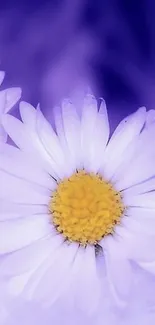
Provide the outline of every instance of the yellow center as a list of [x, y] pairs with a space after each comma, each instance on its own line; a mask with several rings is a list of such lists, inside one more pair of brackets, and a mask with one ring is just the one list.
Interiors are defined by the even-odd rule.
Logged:
[[111, 184], [104, 180], [98, 175], [86, 173], [85, 171], [79, 171], [71, 176], [71, 177], [62, 181], [58, 186], [56, 191], [54, 192], [50, 201], [49, 208], [51, 215], [52, 221], [58, 232], [62, 233], [65, 238], [71, 241], [75, 241], [85, 245], [86, 244], [97, 244], [104, 236], [113, 232], [115, 225], [119, 222], [124, 209], [122, 202], [120, 193], [114, 190]]

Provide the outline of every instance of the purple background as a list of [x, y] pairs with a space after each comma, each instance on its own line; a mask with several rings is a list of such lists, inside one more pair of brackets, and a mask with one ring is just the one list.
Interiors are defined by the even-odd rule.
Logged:
[[145, 105], [148, 109], [155, 107], [154, 101], [155, 63], [155, 2], [150, 0], [110, 0], [55, 0], [51, 1], [43, 0], [38, 1], [14, 0], [0, 1], [0, 50], [1, 68], [7, 72], [3, 87], [20, 85], [23, 89], [23, 99], [29, 101], [35, 105], [40, 101], [45, 114], [51, 119], [52, 106], [58, 103], [64, 96], [68, 96], [75, 88], [89, 83], [96, 95], [104, 97], [108, 104], [110, 116], [114, 127], [122, 117], [134, 111], [139, 106]]

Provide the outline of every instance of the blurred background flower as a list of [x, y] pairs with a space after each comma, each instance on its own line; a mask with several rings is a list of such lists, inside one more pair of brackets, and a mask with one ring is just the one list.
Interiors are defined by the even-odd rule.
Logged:
[[155, 2], [151, 0], [110, 0], [42, 0], [38, 1], [16, 0], [6, 0], [0, 2], [0, 51], [1, 69], [6, 70], [6, 79], [2, 87], [19, 86], [23, 87], [23, 99], [29, 101], [35, 105], [40, 101], [45, 114], [51, 119], [51, 109], [53, 105], [58, 104], [62, 97], [67, 96], [76, 88], [89, 83], [96, 95], [104, 97], [108, 104], [114, 127], [126, 114], [133, 112], [138, 106], [145, 105], [149, 108], [154, 108], [155, 68], [155, 43], [154, 39], [155, 29], [154, 15], [155, 11]]

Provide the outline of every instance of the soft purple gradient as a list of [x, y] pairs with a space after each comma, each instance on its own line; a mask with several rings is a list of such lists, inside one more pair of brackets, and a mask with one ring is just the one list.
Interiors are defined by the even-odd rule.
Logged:
[[155, 25], [154, 20], [155, 6], [152, 0], [145, 0], [136, 3], [132, 1], [124, 3], [122, 0], [102, 1], [83, 0], [43, 1], [29, 3], [14, 0], [13, 2], [5, 1], [5, 5], [0, 6], [0, 46], [1, 66], [7, 73], [3, 86], [21, 86], [23, 90], [23, 99], [36, 105], [39, 101], [46, 116], [51, 120], [53, 105], [58, 104], [64, 96], [69, 96], [74, 89], [89, 84], [96, 95], [104, 97], [107, 103], [114, 128], [123, 117], [131, 113], [139, 106], [145, 105], [149, 108], [154, 108], [154, 90], [155, 60], [154, 35]]

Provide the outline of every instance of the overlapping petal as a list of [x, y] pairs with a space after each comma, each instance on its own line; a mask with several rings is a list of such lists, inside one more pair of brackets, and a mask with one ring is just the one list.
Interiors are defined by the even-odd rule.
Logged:
[[[0, 278], [9, 278], [22, 277], [26, 272], [30, 273], [21, 291], [22, 299], [38, 303], [48, 310], [66, 298], [65, 304], [67, 304], [89, 318], [100, 313], [102, 302], [107, 306], [112, 306], [121, 311], [128, 306], [132, 293], [132, 283], [135, 281], [133, 263], [149, 274], [155, 276], [155, 146], [152, 142], [155, 137], [154, 111], [146, 112], [146, 108], [141, 108], [135, 113], [122, 120], [109, 140], [110, 128], [106, 106], [104, 100], [99, 107], [97, 100], [89, 94], [84, 98], [82, 112], [79, 117], [75, 106], [67, 99], [62, 102], [62, 107], [55, 110], [55, 131], [43, 115], [40, 108], [36, 109], [28, 103], [21, 102], [20, 107], [21, 121], [8, 114], [3, 115], [2, 121], [3, 127], [18, 148], [5, 144], [0, 146], [0, 177], [1, 181], [0, 190], [0, 253], [3, 257], [0, 263]], [[50, 198], [60, 181], [82, 168], [91, 173], [100, 173], [120, 194], [125, 208], [119, 224], [114, 228], [114, 233], [103, 238], [98, 244], [101, 250], [101, 263], [96, 246], [90, 245], [83, 247], [76, 243], [67, 242], [51, 223], [48, 208]], [[18, 97], [15, 90], [0, 93], [1, 112], [6, 114]], [[98, 320], [97, 325], [102, 325], [102, 318], [95, 316]], [[3, 74], [0, 74], [0, 82], [3, 78]], [[105, 307], [105, 313], [109, 309]]]

